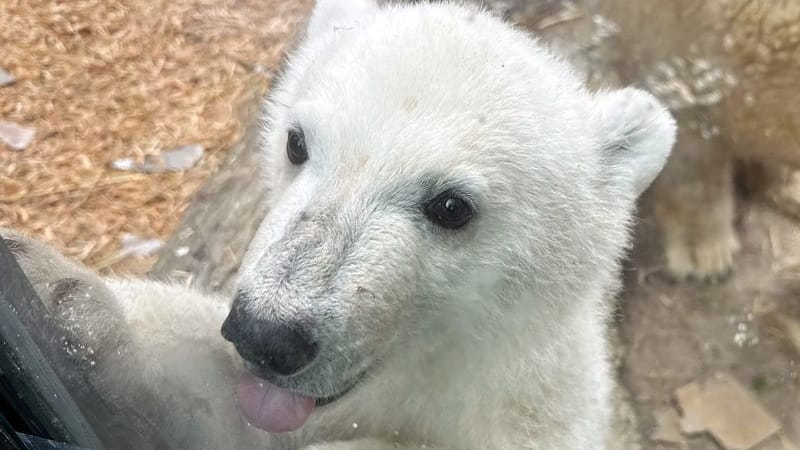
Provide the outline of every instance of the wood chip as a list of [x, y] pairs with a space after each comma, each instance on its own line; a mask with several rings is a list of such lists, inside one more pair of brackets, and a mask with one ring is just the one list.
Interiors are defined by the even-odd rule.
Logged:
[[122, 252], [138, 257], [145, 257], [155, 255], [164, 245], [164, 241], [157, 239], [153, 239], [145, 238], [127, 233], [125, 233], [121, 236], [122, 248]]
[[681, 431], [680, 424], [680, 418], [676, 411], [670, 408], [654, 412], [656, 425], [649, 438], [655, 442], [683, 445], [687, 442]]
[[4, 121], [0, 121], [0, 140], [4, 143], [11, 149], [17, 151], [25, 150], [31, 143], [36, 133], [35, 128], [26, 127], [16, 123]]
[[779, 323], [782, 328], [785, 340], [789, 343], [798, 355], [800, 355], [800, 321], [793, 318], [775, 314], [774, 316], [775, 320]]
[[800, 450], [786, 435], [782, 433], [780, 436], [781, 447], [782, 446], [781, 450]]
[[767, 412], [761, 405], [746, 389], [730, 376], [723, 374], [718, 375], [702, 384], [694, 382], [677, 389], [674, 393], [682, 413], [680, 424], [683, 433], [689, 435], [707, 432], [722, 446], [728, 450], [744, 450], [753, 449], [776, 437], [781, 428], [780, 423]]
[[16, 79], [12, 74], [1, 68], [0, 69], [0, 87], [4, 87], [9, 86], [15, 83]]
[[142, 162], [138, 162], [131, 158], [126, 158], [114, 161], [111, 165], [114, 169], [129, 171], [139, 171], [148, 173], [179, 172], [192, 168], [202, 157], [205, 149], [200, 145], [188, 145], [162, 152], [157, 155], [147, 155]]

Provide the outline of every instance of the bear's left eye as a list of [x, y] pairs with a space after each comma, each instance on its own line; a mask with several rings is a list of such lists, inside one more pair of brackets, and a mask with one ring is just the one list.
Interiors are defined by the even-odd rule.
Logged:
[[287, 156], [290, 162], [295, 165], [300, 165], [307, 161], [309, 157], [305, 142], [305, 138], [302, 130], [297, 129], [293, 129], [288, 132], [287, 143]]
[[451, 229], [457, 229], [462, 227], [470, 221], [474, 214], [474, 210], [471, 201], [455, 191], [445, 191], [429, 202], [425, 208], [425, 213], [429, 220], [444, 228]]

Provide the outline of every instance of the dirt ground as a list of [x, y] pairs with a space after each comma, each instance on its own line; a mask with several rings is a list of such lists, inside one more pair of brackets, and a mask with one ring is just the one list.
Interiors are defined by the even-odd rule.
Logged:
[[[674, 407], [674, 390], [692, 381], [703, 381], [719, 373], [730, 374], [750, 391], [783, 426], [788, 438], [795, 443], [800, 442], [800, 349], [790, 340], [782, 319], [800, 317], [800, 226], [756, 200], [741, 205], [740, 224], [743, 248], [731, 278], [717, 287], [693, 283], [673, 284], [660, 273], [661, 255], [655, 225], [645, 200], [637, 233], [637, 241], [626, 275], [625, 291], [620, 307], [619, 324], [624, 345], [624, 358], [620, 375], [623, 382], [631, 391], [644, 436], [649, 436], [654, 430], [656, 413]], [[685, 448], [694, 450], [719, 449], [707, 436], [688, 440]], [[674, 449], [682, 446], [649, 442], [653, 449]]]

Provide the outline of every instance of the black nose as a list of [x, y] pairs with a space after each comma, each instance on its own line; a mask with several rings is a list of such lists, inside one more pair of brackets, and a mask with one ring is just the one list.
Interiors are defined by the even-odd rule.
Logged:
[[267, 320], [255, 317], [244, 308], [248, 301], [247, 297], [239, 293], [236, 298], [231, 311], [222, 326], [221, 332], [224, 338], [234, 344], [237, 350], [243, 358], [269, 373], [285, 376], [291, 375], [298, 372], [309, 364], [317, 356], [318, 346], [311, 338], [305, 327], [297, 323], [291, 323]]

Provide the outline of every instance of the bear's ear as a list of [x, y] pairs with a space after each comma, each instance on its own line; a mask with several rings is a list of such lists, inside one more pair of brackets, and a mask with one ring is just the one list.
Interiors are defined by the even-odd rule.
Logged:
[[377, 4], [375, 0], [317, 0], [312, 13], [307, 29], [307, 38], [314, 39], [321, 37], [338, 29], [347, 29], [357, 24], [359, 20], [377, 8]]
[[631, 193], [638, 197], [652, 182], [663, 168], [675, 142], [676, 134], [676, 124], [672, 116], [653, 95], [638, 89], [627, 88], [619, 90], [595, 94], [595, 105], [592, 115], [596, 128], [600, 132], [601, 149], [608, 173], [613, 183], [630, 188]]

